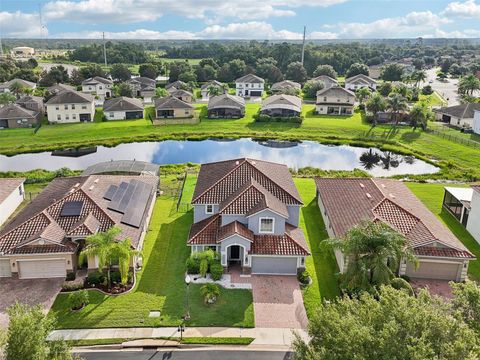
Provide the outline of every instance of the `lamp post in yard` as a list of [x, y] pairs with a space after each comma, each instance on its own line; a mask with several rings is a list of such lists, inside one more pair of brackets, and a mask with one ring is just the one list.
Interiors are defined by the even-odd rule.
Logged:
[[190, 276], [187, 274], [185, 278], [185, 282], [187, 286], [186, 297], [186, 313], [183, 317], [182, 319], [182, 323], [178, 326], [178, 332], [180, 332], [180, 342], [184, 341], [183, 340], [183, 333], [185, 330], [185, 325], [186, 321], [190, 320], [189, 305], [189, 287], [191, 280]]

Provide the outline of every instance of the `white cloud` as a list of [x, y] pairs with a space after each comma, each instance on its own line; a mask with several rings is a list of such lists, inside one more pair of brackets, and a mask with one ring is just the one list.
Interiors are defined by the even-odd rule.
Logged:
[[338, 34], [333, 32], [326, 32], [318, 31], [314, 31], [307, 35], [308, 39], [336, 39], [338, 38]]
[[428, 34], [422, 37], [429, 38], [476, 38], [480, 37], [480, 30], [476, 29], [470, 29], [451, 31], [444, 31], [440, 29], [436, 29], [436, 31], [432, 34]]
[[467, 0], [463, 2], [455, 2], [449, 3], [445, 9], [441, 14], [442, 15], [447, 17], [456, 18], [475, 18], [480, 19], [480, 4], [477, 4], [475, 0]]
[[113, 23], [137, 23], [147, 21], [154, 21], [166, 14], [175, 14], [189, 18], [204, 19], [207, 23], [216, 22], [220, 19], [233, 18], [244, 20], [252, 20], [265, 19], [271, 17], [286, 17], [296, 15], [293, 9], [301, 6], [320, 7], [328, 7], [348, 0], [265, 0], [261, 1], [255, 0], [179, 0], [175, 1], [169, 0], [84, 0], [80, 1], [62, 0], [54, 0], [46, 3], [43, 9], [46, 19], [71, 21], [90, 24]]
[[[40, 37], [42, 33], [38, 14], [34, 14], [24, 13], [18, 11], [13, 13], [9, 12], [0, 12], [0, 27], [2, 36], [12, 38], [33, 38]], [[48, 35], [48, 31], [45, 27], [43, 30], [43, 36]]]
[[437, 29], [439, 25], [451, 22], [447, 19], [439, 16], [429, 11], [423, 12], [412, 12], [403, 17], [386, 18], [367, 23], [340, 23], [340, 24], [324, 26], [328, 30], [336, 33], [338, 38], [350, 39], [365, 38], [393, 38], [416, 37], [423, 33]]
[[[209, 26], [198, 32], [178, 31], [168, 31], [164, 32], [142, 29], [138, 29], [133, 31], [121, 32], [105, 32], [106, 39], [302, 39], [302, 34], [284, 30], [275, 30], [272, 25], [264, 22], [257, 22], [256, 21], [243, 23], [232, 23], [225, 26], [215, 25]], [[64, 38], [79, 38], [98, 39], [102, 37], [102, 32], [98, 31], [83, 31], [85, 32], [66, 33], [60, 34], [59, 37]]]

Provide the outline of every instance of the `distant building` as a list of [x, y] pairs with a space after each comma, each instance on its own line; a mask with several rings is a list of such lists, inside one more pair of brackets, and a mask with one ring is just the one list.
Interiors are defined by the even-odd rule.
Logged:
[[106, 100], [103, 105], [104, 116], [108, 120], [123, 120], [142, 119], [144, 116], [144, 110], [142, 102], [140, 99], [125, 97], [119, 97]]
[[244, 116], [245, 112], [245, 100], [241, 97], [229, 94], [221, 94], [223, 95], [213, 96], [209, 98], [208, 107], [208, 118], [240, 118]]
[[236, 95], [242, 97], [261, 97], [263, 94], [265, 80], [253, 74], [249, 74], [235, 80], [236, 86]]
[[311, 79], [317, 81], [322, 81], [324, 84], [324, 88], [329, 88], [335, 86], [339, 86], [338, 81], [335, 79], [329, 76], [325, 75], [321, 75]]
[[127, 82], [132, 88], [134, 92], [134, 97], [142, 97], [145, 103], [151, 103], [153, 98], [156, 94], [156, 80], [145, 77], [138, 77], [128, 80]]
[[35, 55], [35, 51], [34, 48], [30, 47], [20, 46], [21, 47], [16, 47], [12, 49], [11, 53], [12, 57], [23, 58], [29, 58], [34, 56]]
[[175, 97], [183, 101], [188, 103], [192, 103], [194, 100], [194, 95], [190, 92], [182, 89], [178, 89], [170, 92], [170, 95]]
[[273, 95], [263, 100], [260, 111], [261, 114], [276, 117], [291, 117], [300, 116], [302, 108], [302, 101], [299, 97], [291, 95], [279, 94], [277, 95]]
[[212, 80], [202, 85], [201, 88], [200, 92], [201, 92], [202, 101], [208, 101], [210, 97], [210, 96], [209, 92], [211, 87], [217, 88], [219, 92], [218, 91], [218, 95], [220, 95], [225, 94], [227, 90], [224, 84], [216, 80]]
[[38, 86], [37, 85], [36, 83], [17, 78], [10, 80], [1, 84], [0, 85], [0, 93], [9, 92], [10, 92], [10, 88], [13, 84], [17, 83], [21, 85], [22, 87], [30, 89], [34, 89]]
[[[24, 200], [24, 186], [25, 178], [2, 178], [0, 181], [0, 226], [2, 226]], [[1, 265], [0, 268], [0, 277], [2, 277], [1, 272]]]
[[442, 122], [447, 123], [454, 126], [466, 128], [474, 128], [474, 111], [480, 111], [480, 103], [468, 103], [447, 107], [443, 107], [439, 109], [434, 110], [436, 115], [436, 120]]
[[160, 119], [171, 118], [189, 118], [193, 117], [194, 113], [194, 106], [175, 97], [171, 96], [167, 96], [167, 97], [155, 99], [155, 108], [156, 118]]
[[188, 84], [182, 81], [178, 80], [177, 81], [170, 83], [165, 86], [165, 89], [170, 93], [174, 91], [184, 89], [184, 90], [189, 88]]
[[66, 84], [58, 83], [56, 84], [51, 86], [47, 88], [47, 91], [51, 94], [56, 94], [62, 91], [67, 91], [65, 90], [72, 91], [76, 90], [76, 88]]
[[361, 88], [367, 87], [374, 91], [375, 91], [377, 86], [377, 82], [373, 79], [370, 77], [363, 74], [359, 74], [354, 76], [353, 76], [345, 80], [345, 89], [353, 91], [355, 91]]
[[41, 116], [41, 112], [26, 109], [18, 104], [9, 104], [0, 108], [0, 129], [15, 128], [26, 128], [35, 126], [39, 120]]
[[480, 134], [480, 110], [476, 110], [474, 113], [473, 129], [474, 133], [479, 134]]
[[16, 101], [16, 103], [26, 109], [34, 111], [34, 112], [43, 113], [45, 112], [44, 105], [43, 97], [31, 95], [25, 95]]
[[106, 98], [112, 97], [113, 81], [99, 76], [97, 76], [87, 79], [82, 82], [82, 92], [86, 94], [90, 94], [98, 97], [100, 105]]
[[270, 91], [274, 94], [282, 93], [284, 91], [291, 89], [300, 92], [301, 88], [301, 84], [290, 80], [285, 80], [273, 84], [270, 89]]

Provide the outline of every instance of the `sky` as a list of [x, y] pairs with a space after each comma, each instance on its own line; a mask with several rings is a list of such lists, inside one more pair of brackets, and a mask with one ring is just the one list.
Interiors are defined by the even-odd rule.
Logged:
[[40, 1], [20, 0], [0, 0], [0, 35], [4, 38], [76, 38], [99, 39], [104, 31], [107, 39], [267, 39], [271, 40], [302, 39], [303, 25], [307, 26], [307, 39], [356, 39], [401, 38], [471, 38], [480, 37], [480, 0], [255, 0], [44, 0]]

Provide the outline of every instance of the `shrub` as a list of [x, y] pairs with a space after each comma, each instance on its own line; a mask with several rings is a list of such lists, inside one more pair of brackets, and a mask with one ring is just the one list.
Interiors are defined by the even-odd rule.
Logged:
[[208, 271], [209, 264], [208, 259], [204, 258], [202, 258], [201, 260], [200, 258], [199, 269], [199, 274], [203, 277], [205, 277]]
[[414, 294], [413, 288], [412, 287], [405, 279], [401, 278], [396, 278], [391, 281], [391, 286], [396, 289], [399, 290], [406, 290], [409, 295], [413, 296]]
[[200, 269], [199, 259], [196, 257], [194, 257], [193, 255], [189, 257], [186, 262], [186, 269], [188, 274], [198, 274]]
[[210, 272], [211, 278], [215, 281], [217, 281], [221, 279], [223, 275], [223, 271], [224, 271], [223, 267], [220, 262], [216, 261], [210, 265]]
[[84, 283], [80, 283], [76, 282], [78, 283], [64, 283], [62, 286], [62, 291], [74, 291], [79, 290], [84, 288]]
[[428, 85], [422, 88], [422, 94], [425, 95], [430, 95], [434, 93], [433, 89], [431, 85]]
[[306, 269], [305, 271], [299, 272], [297, 276], [299, 282], [303, 284], [308, 284], [310, 276], [308, 271]]
[[75, 272], [68, 272], [66, 277], [66, 281], [71, 281], [75, 280], [76, 276]]
[[105, 279], [104, 275], [100, 272], [96, 271], [96, 272], [89, 273], [87, 277], [87, 283], [91, 285], [98, 285], [103, 283]]
[[409, 276], [405, 274], [403, 275], [402, 275], [399, 277], [405, 280], [405, 281], [410, 282], [411, 280]]
[[301, 124], [303, 121], [303, 116], [283, 117], [276, 117], [264, 114], [256, 113], [253, 117], [256, 122], [277, 122], [292, 123]]
[[77, 310], [82, 308], [89, 303], [89, 295], [87, 290], [83, 289], [72, 293], [69, 297], [69, 300], [71, 307], [72, 310]]

